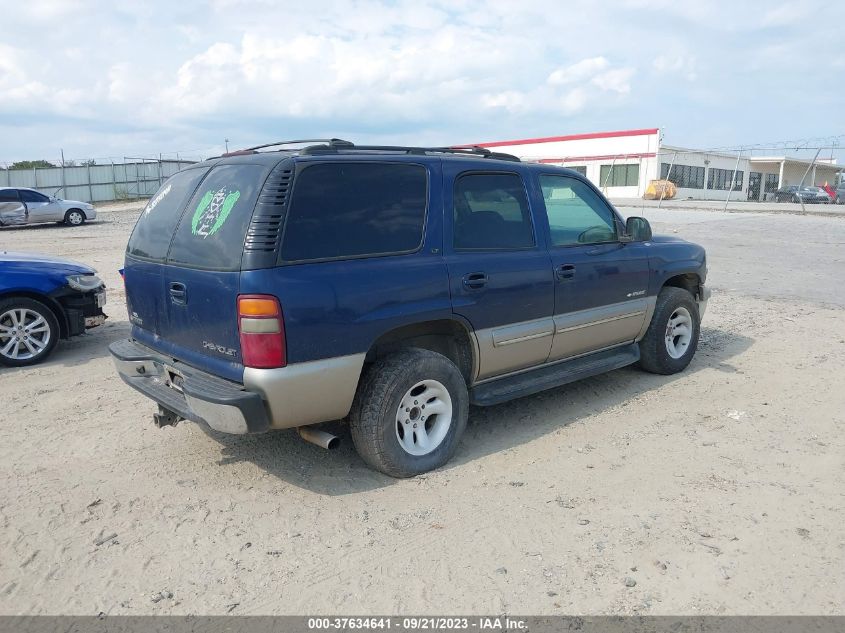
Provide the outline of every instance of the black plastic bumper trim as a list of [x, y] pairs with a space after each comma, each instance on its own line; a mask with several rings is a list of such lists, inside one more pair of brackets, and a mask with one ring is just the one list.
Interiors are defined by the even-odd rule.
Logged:
[[169, 367], [178, 371], [183, 378], [182, 393], [145, 374], [131, 376], [121, 371], [119, 376], [129, 385], [164, 407], [173, 411], [185, 419], [214, 426], [192, 410], [184, 394], [208, 403], [233, 407], [239, 410], [245, 421], [249, 435], [269, 431], [270, 423], [265, 404], [260, 394], [248, 391], [241, 385], [212, 375], [187, 365], [177, 360], [158, 353], [130, 339], [123, 339], [109, 344], [109, 350], [113, 357], [119, 361], [131, 362], [148, 361], [163, 369]]

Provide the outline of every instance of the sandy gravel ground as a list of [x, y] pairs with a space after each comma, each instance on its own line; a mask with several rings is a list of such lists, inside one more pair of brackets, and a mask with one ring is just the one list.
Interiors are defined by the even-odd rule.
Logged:
[[293, 431], [248, 438], [219, 435], [188, 422], [164, 431], [153, 428], [151, 403], [120, 383], [105, 346], [129, 332], [117, 270], [137, 209], [101, 213], [101, 221], [75, 229], [57, 227], [0, 229], [0, 249], [33, 250], [81, 259], [98, 267], [109, 285], [108, 325], [59, 345], [49, 362], [33, 369], [0, 369], [0, 614], [170, 614], [447, 613], [845, 614], [845, 305], [845, 221], [839, 218], [647, 209], [655, 228], [699, 241], [709, 248], [713, 297], [706, 316], [699, 352], [688, 371], [672, 378], [650, 375], [629, 368], [505, 405], [471, 411], [468, 430], [456, 459], [441, 471], [398, 482], [364, 468], [345, 433], [342, 448], [330, 453], [301, 441]]

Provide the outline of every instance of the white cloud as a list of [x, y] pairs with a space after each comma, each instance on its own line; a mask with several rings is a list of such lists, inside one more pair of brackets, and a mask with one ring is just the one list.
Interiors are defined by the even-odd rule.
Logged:
[[527, 103], [527, 99], [525, 94], [515, 91], [504, 91], [502, 92], [482, 95], [482, 105], [486, 108], [493, 108], [491, 109], [502, 108], [511, 112], [519, 112], [525, 110]]
[[669, 55], [663, 54], [655, 58], [652, 64], [653, 69], [658, 73], [663, 74], [682, 74], [686, 80], [693, 81], [697, 79], [697, 74], [696, 70], [697, 62], [696, 58], [691, 56], [677, 55]]
[[7, 46], [0, 45], [0, 113], [25, 111], [31, 115], [50, 113], [69, 115], [77, 113], [82, 114], [90, 114], [91, 110], [87, 102], [86, 92], [82, 89], [74, 87], [54, 87], [28, 75], [22, 66], [15, 61], [18, 57], [16, 51]]
[[[743, 118], [743, 112], [761, 112], [755, 104], [782, 91], [772, 74], [801, 72], [818, 87], [816, 121], [835, 121], [841, 99], [828, 73], [842, 60], [839, 31], [845, 19], [845, 3], [825, 7], [819, 0], [776, 4], [769, 9], [722, 0], [706, 3], [679, 3], [675, 0], [624, 0], [612, 5], [581, 0], [565, 5], [549, 0], [490, 0], [482, 4], [471, 0], [323, 0], [319, 3], [287, 3], [282, 11], [275, 0], [198, 0], [189, 2], [116, 0], [109, 4], [64, 0], [28, 0], [4, 15], [4, 38], [0, 48], [0, 122], [6, 155], [79, 142], [76, 155], [190, 149], [219, 143], [228, 135], [234, 144], [259, 142], [282, 131], [310, 134], [349, 134], [358, 141], [426, 138], [436, 142], [459, 142], [527, 134], [550, 135], [570, 130], [661, 124], [681, 131], [706, 103], [708, 119], [728, 122], [719, 131], [733, 130], [744, 138], [723, 141], [735, 145], [760, 126], [768, 140], [772, 126], [810, 124], [790, 118], [781, 99], [767, 99], [766, 117]], [[785, 28], [806, 12], [826, 15], [806, 30]], [[801, 137], [811, 132], [783, 130], [787, 137]], [[8, 121], [32, 121], [26, 130]], [[831, 67], [812, 62], [831, 59]]]
[[547, 80], [549, 84], [556, 85], [564, 85], [588, 79], [595, 76], [600, 72], [604, 70], [610, 65], [607, 59], [603, 57], [594, 57], [585, 59], [566, 67], [556, 69], [549, 75]]
[[609, 70], [601, 73], [592, 78], [591, 83], [597, 86], [602, 90], [615, 92], [621, 94], [626, 94], [630, 92], [631, 88], [630, 80], [636, 72], [633, 68], [628, 67]]
[[[501, 73], [514, 74], [519, 61], [497, 46], [496, 38], [482, 32], [467, 32], [448, 25], [435, 34], [415, 35], [385, 33], [379, 36], [349, 39], [312, 34], [301, 34], [293, 37], [246, 34], [237, 43], [217, 42], [180, 65], [171, 85], [159, 91], [149, 112], [159, 114], [164, 110], [179, 121], [204, 113], [226, 114], [246, 110], [253, 116], [326, 117], [353, 117], [368, 121], [377, 120], [432, 119], [454, 111], [455, 107], [507, 107], [513, 111], [528, 111], [544, 107], [515, 96], [523, 90], [498, 88], [502, 82]], [[518, 81], [513, 88], [522, 88]]]
[[804, 22], [814, 11], [814, 7], [806, 5], [800, 3], [790, 2], [769, 10], [762, 16], [761, 25], [768, 27], [782, 27], [787, 26], [796, 27], [800, 27]]
[[16, 10], [23, 11], [30, 19], [45, 21], [52, 21], [85, 9], [81, 0], [27, 0], [27, 2], [16, 3]]
[[618, 94], [628, 94], [631, 90], [631, 79], [635, 73], [635, 69], [631, 67], [613, 67], [607, 58], [600, 56], [581, 60], [573, 64], [555, 70], [547, 77], [547, 84], [554, 86], [576, 87], [563, 95], [559, 101], [567, 112], [576, 112], [587, 106], [592, 94], [590, 88], [596, 88], [604, 92], [614, 92]]

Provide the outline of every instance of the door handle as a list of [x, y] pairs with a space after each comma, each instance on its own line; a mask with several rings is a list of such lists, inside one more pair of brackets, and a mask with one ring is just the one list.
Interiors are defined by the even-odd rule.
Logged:
[[488, 277], [486, 273], [482, 272], [477, 272], [464, 275], [461, 281], [466, 289], [479, 289], [484, 287], [488, 281]]
[[560, 280], [570, 279], [574, 278], [576, 270], [575, 265], [571, 264], [564, 264], [557, 267], [555, 271], [556, 277]]
[[169, 292], [172, 302], [178, 304], [186, 304], [187, 300], [187, 290], [185, 285], [180, 282], [171, 282], [169, 285]]

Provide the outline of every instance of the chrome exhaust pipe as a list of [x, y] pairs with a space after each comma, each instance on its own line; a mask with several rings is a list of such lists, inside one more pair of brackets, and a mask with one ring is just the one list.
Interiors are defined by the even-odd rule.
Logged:
[[340, 438], [330, 433], [308, 426], [300, 426], [297, 430], [301, 438], [306, 441], [328, 450], [336, 448], [339, 444]]

